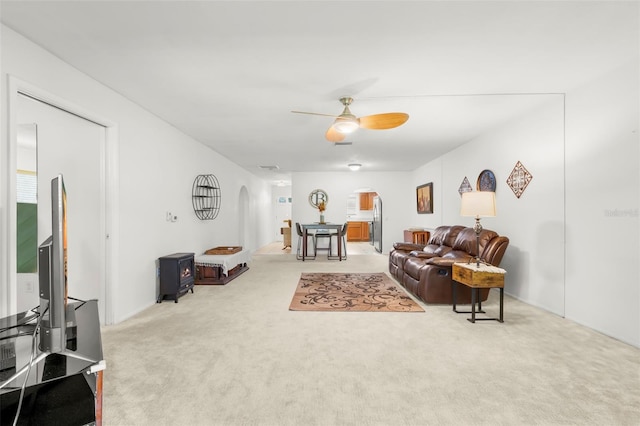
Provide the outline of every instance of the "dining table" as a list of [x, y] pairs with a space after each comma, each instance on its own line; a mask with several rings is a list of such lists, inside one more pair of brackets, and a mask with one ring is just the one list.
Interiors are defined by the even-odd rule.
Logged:
[[302, 241], [303, 246], [302, 255], [302, 261], [304, 261], [307, 256], [308, 245], [307, 242], [308, 230], [336, 230], [336, 234], [338, 238], [338, 258], [341, 262], [342, 258], [342, 246], [341, 242], [342, 238], [342, 232], [343, 224], [335, 223], [325, 223], [315, 222], [313, 223], [305, 224], [301, 224], [303, 235]]

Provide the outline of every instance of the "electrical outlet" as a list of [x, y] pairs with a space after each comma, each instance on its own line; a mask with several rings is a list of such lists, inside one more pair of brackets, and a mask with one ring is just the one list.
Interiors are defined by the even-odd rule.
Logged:
[[171, 222], [173, 217], [172, 213], [168, 211], [166, 213], [166, 221]]

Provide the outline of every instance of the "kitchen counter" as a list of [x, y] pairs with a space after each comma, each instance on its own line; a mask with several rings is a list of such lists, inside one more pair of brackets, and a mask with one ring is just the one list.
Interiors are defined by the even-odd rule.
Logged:
[[360, 216], [355, 216], [349, 217], [347, 218], [347, 222], [371, 222], [373, 221], [373, 217], [371, 216], [362, 216], [358, 215]]

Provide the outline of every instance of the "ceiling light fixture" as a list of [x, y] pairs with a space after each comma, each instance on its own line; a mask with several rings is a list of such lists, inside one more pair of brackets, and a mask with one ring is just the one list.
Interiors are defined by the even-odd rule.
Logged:
[[333, 127], [337, 132], [344, 134], [348, 134], [353, 132], [359, 128], [359, 119], [355, 115], [350, 112], [349, 106], [353, 100], [350, 98], [342, 98], [341, 100], [345, 107], [342, 113], [338, 116], [334, 122]]
[[353, 117], [345, 116], [337, 117], [332, 127], [337, 131], [344, 134], [348, 134], [353, 132], [360, 127], [357, 118]]
[[358, 171], [361, 167], [362, 165], [358, 163], [351, 163], [347, 166], [353, 171]]

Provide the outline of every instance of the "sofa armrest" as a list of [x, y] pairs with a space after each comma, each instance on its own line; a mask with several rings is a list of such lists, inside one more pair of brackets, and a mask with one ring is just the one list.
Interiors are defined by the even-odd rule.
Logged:
[[411, 252], [412, 251], [420, 251], [424, 249], [424, 245], [417, 244], [411, 243], [399, 242], [397, 242], [393, 244], [394, 249], [399, 250]]
[[410, 253], [411, 256], [420, 258], [429, 259], [435, 257], [436, 257], [436, 255], [432, 253], [428, 253], [420, 250], [415, 250], [411, 252]]
[[448, 258], [436, 257], [435, 257], [428, 260], [427, 260], [426, 264], [440, 266], [448, 267], [452, 267], [453, 264], [460, 261], [459, 259]]
[[460, 250], [453, 250], [440, 257], [436, 257], [432, 259], [427, 260], [427, 263], [443, 267], [452, 267], [453, 263], [463, 262], [467, 262], [475, 258], [467, 252]]

